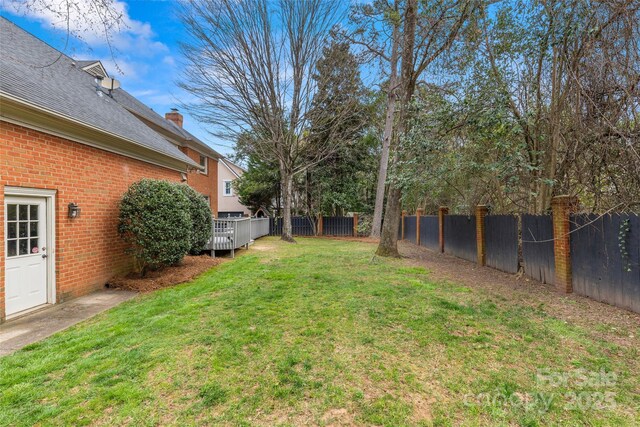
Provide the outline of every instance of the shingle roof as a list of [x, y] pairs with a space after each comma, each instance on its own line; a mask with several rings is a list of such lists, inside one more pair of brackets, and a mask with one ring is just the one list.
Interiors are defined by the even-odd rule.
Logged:
[[14, 97], [110, 133], [157, 152], [195, 166], [196, 164], [171, 143], [148, 127], [107, 95], [99, 96], [96, 89], [97, 83], [93, 77], [81, 69], [75, 61], [4, 18], [0, 17], [0, 91]]
[[218, 157], [222, 156], [211, 148], [211, 147], [194, 136], [186, 130], [178, 126], [171, 121], [166, 119], [133, 96], [122, 88], [113, 91], [112, 95], [115, 100], [133, 113], [149, 121], [171, 133], [180, 140], [188, 141], [205, 153]]
[[94, 64], [100, 61], [96, 60], [76, 60], [76, 63], [78, 67], [82, 68], [86, 66]]

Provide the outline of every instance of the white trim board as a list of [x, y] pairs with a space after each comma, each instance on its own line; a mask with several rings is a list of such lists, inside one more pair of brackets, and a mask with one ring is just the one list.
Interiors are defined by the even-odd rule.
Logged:
[[238, 178], [240, 178], [240, 175], [228, 165], [227, 164], [225, 160], [226, 159], [221, 158], [219, 159], [228, 170], [234, 175]]

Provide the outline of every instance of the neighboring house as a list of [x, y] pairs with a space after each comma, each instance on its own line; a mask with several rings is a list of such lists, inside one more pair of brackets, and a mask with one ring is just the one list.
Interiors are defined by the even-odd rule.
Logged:
[[218, 162], [220, 155], [182, 128], [182, 116], [175, 110], [161, 117], [122, 89], [115, 89], [111, 93], [101, 87], [99, 79], [107, 75], [99, 61], [75, 61], [0, 16], [0, 166], [0, 241], [0, 322], [48, 304], [60, 302], [102, 288], [112, 276], [131, 270], [132, 259], [124, 253], [125, 246], [117, 233], [118, 208], [121, 197], [131, 184], [143, 178], [152, 178], [187, 183], [208, 197], [213, 214], [217, 214]]
[[247, 207], [241, 204], [233, 186], [233, 182], [243, 174], [244, 170], [239, 166], [231, 162], [225, 158], [219, 158], [218, 177], [219, 186], [218, 201], [218, 217], [222, 218], [229, 217], [236, 217], [249, 216], [251, 213]]

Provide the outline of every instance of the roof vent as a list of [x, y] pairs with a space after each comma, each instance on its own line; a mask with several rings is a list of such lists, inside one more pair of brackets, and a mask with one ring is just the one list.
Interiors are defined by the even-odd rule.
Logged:
[[99, 77], [95, 77], [94, 81], [95, 83], [95, 90], [98, 97], [103, 97], [104, 94], [101, 88], [101, 80], [103, 80]]

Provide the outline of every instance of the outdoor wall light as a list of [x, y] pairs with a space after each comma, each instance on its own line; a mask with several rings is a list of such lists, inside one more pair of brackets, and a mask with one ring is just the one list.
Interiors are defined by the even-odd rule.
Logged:
[[80, 208], [77, 204], [72, 202], [68, 204], [68, 217], [72, 219], [76, 218], [80, 216], [81, 209]]

